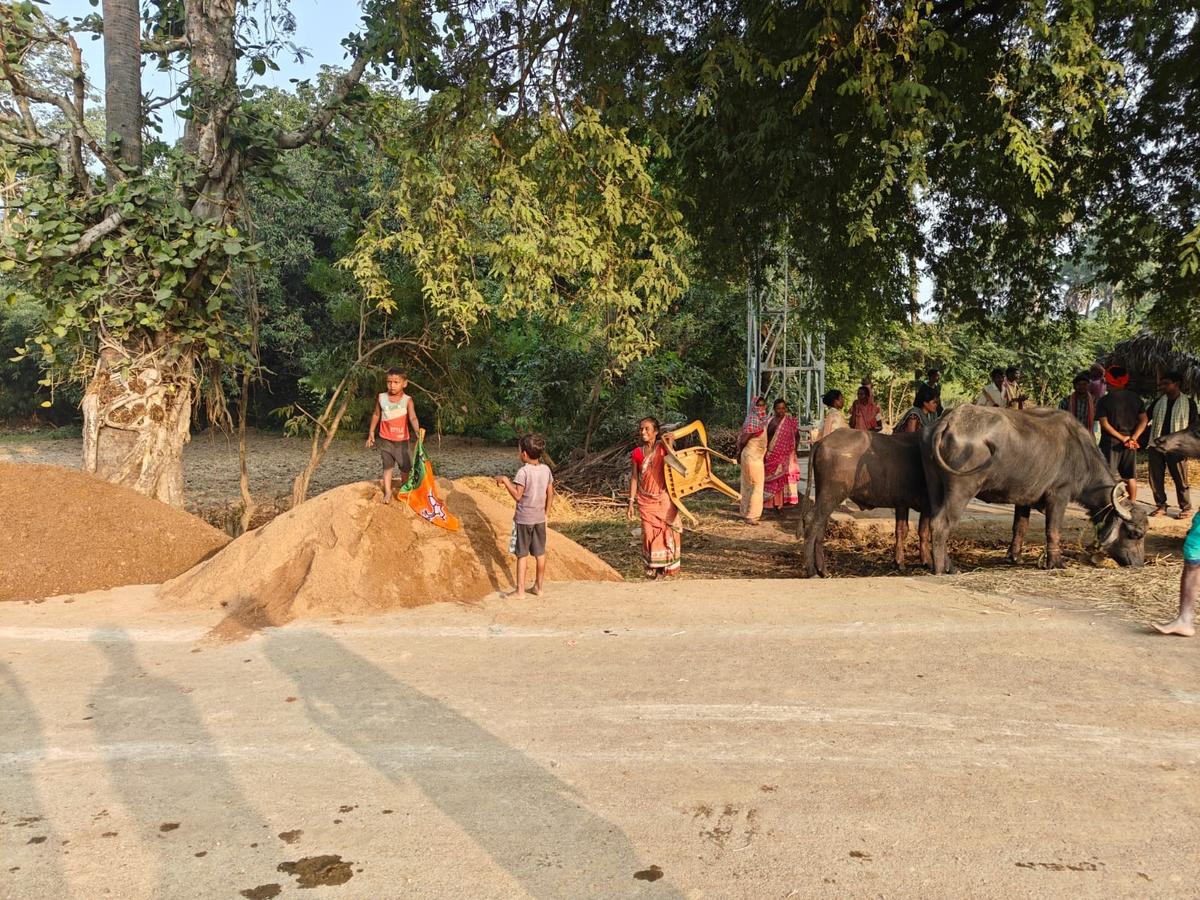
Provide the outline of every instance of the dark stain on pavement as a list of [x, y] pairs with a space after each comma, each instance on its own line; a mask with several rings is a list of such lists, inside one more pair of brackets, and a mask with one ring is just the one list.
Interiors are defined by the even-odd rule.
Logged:
[[320, 886], [334, 886], [343, 884], [350, 880], [354, 874], [351, 861], [343, 861], [340, 855], [320, 855], [280, 863], [277, 870], [296, 877], [298, 887], [303, 888], [312, 888]]
[[287, 844], [292, 844], [296, 842], [303, 833], [300, 829], [281, 832], [278, 837]]
[[276, 883], [269, 883], [252, 888], [239, 891], [240, 895], [248, 900], [271, 900], [279, 895], [282, 889], [280, 885]]
[[662, 878], [664, 874], [662, 869], [657, 865], [651, 865], [649, 868], [635, 872], [633, 876], [634, 879], [652, 882], [656, 881]]

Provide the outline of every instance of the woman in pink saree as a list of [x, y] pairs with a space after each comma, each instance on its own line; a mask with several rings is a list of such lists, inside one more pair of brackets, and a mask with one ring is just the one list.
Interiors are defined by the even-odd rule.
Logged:
[[798, 486], [801, 474], [797, 456], [798, 422], [789, 415], [786, 401], [780, 399], [774, 403], [774, 414], [767, 424], [768, 445], [764, 461], [766, 507], [781, 513], [784, 507], [799, 505]]
[[677, 574], [680, 570], [682, 526], [678, 511], [667, 494], [664, 469], [666, 449], [663, 445], [672, 446], [674, 436], [670, 433], [659, 433], [659, 423], [654, 417], [646, 417], [639, 422], [639, 431], [642, 443], [631, 452], [632, 463], [628, 516], [632, 522], [635, 512], [635, 503], [641, 520], [642, 540], [642, 552], [646, 576], [655, 578]]

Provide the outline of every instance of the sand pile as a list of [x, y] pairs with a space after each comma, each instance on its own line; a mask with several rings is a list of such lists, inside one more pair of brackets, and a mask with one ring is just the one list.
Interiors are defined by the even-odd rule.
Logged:
[[184, 572], [226, 544], [230, 538], [186, 512], [73, 469], [37, 464], [0, 464], [0, 600], [29, 599], [115, 587], [121, 585], [159, 583]]
[[[505, 487], [498, 485], [492, 477], [480, 476], [467, 476], [455, 480], [454, 484], [458, 489], [466, 488], [471, 492], [488, 498], [504, 506], [512, 506], [513, 502]], [[570, 497], [556, 487], [556, 492], [551, 517], [551, 526], [556, 521], [564, 522], [576, 520], [580, 515]]]
[[[405, 504], [381, 505], [378, 488], [368, 482], [346, 485], [326, 492], [281, 515], [262, 528], [244, 535], [206, 562], [163, 586], [160, 600], [171, 607], [225, 608], [229, 613], [217, 631], [231, 637], [241, 630], [279, 624], [298, 618], [379, 612], [443, 601], [471, 601], [511, 586], [515, 562], [507, 551], [514, 509], [460, 483], [443, 480], [438, 482], [448, 509], [462, 520], [460, 532], [449, 532], [421, 521]], [[549, 577], [553, 580], [621, 580], [617, 572], [589, 551], [551, 530], [548, 541]]]

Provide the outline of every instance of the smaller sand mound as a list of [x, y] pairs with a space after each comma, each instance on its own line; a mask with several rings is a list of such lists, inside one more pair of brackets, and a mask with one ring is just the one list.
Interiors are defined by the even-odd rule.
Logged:
[[105, 482], [78, 470], [39, 464], [0, 464], [0, 600], [29, 599], [137, 584], [157, 584], [184, 572], [228, 543], [229, 538], [194, 516], [120, 486]]
[[[265, 527], [245, 534], [208, 561], [163, 586], [159, 598], [172, 607], [226, 608], [229, 614], [217, 631], [224, 635], [301, 618], [373, 613], [443, 601], [473, 601], [511, 586], [515, 568], [508, 546], [514, 509], [457, 482], [438, 481], [448, 509], [460, 518], [462, 529], [453, 533], [423, 522], [404, 504], [381, 505], [377, 487], [365, 482], [332, 489], [277, 517]], [[617, 572], [589, 551], [552, 530], [548, 536], [548, 577], [555, 581], [582, 580], [620, 581]]]

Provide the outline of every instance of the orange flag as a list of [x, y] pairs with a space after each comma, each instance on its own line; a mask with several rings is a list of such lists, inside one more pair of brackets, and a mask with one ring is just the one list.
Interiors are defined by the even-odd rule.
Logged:
[[423, 447], [424, 430], [422, 430], [418, 440], [411, 473], [407, 481], [396, 492], [397, 499], [404, 498], [410, 508], [421, 518], [433, 525], [452, 531], [457, 531], [461, 528], [459, 519], [448, 511], [444, 502], [438, 495], [433, 465], [426, 456]]

